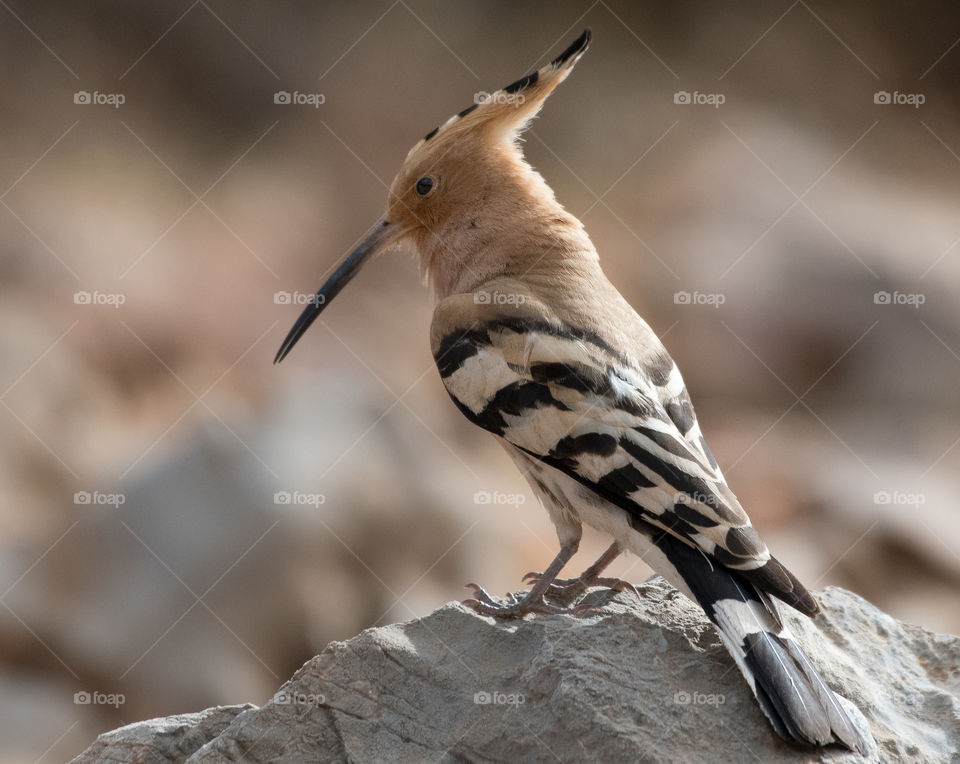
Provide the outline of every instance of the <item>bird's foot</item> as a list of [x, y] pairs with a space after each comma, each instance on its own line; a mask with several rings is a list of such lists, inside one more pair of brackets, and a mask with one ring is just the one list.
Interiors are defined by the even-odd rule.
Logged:
[[463, 601], [462, 604], [472, 608], [477, 613], [498, 618], [521, 618], [529, 613], [550, 615], [570, 612], [568, 607], [560, 607], [546, 602], [543, 596], [532, 589], [525, 596], [521, 597], [511, 593], [504, 598], [497, 598], [491, 595], [477, 584], [467, 584], [466, 587], [474, 591], [474, 597]]
[[[640, 599], [639, 593], [632, 583], [617, 578], [601, 577], [586, 578], [582, 577], [571, 579], [555, 579], [549, 586], [545, 594], [545, 600], [555, 602], [576, 613], [597, 609], [593, 606], [579, 606], [579, 602], [592, 587], [604, 587], [617, 592], [630, 590]], [[535, 585], [540, 579], [541, 573], [532, 572], [523, 576], [523, 581]]]

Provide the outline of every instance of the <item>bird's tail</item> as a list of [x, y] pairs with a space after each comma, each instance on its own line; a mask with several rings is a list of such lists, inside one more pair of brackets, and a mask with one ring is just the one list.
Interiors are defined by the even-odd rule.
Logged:
[[662, 533], [653, 540], [670, 561], [717, 629], [720, 637], [752, 690], [762, 710], [778, 734], [785, 739], [808, 745], [821, 746], [838, 743], [862, 754], [866, 753], [868, 742], [837, 697], [825, 683], [782, 622], [772, 599], [739, 574], [710, 561], [706, 556], [667, 533]]

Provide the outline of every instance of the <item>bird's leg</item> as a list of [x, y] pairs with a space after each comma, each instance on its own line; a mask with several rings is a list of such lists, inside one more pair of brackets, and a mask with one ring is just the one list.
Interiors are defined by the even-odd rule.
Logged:
[[530, 613], [553, 614], [567, 612], [566, 608], [553, 605], [546, 602], [544, 596], [564, 566], [578, 549], [578, 541], [560, 547], [560, 551], [544, 572], [538, 575], [537, 579], [528, 593], [520, 599], [513, 595], [504, 601], [500, 601], [490, 595], [481, 587], [475, 584], [470, 584], [466, 586], [474, 591], [474, 598], [462, 602], [481, 614], [505, 618], [518, 618]]
[[[632, 584], [621, 579], [601, 577], [601, 573], [619, 556], [622, 551], [618, 543], [614, 542], [602, 555], [577, 578], [571, 579], [554, 579], [546, 591], [546, 598], [568, 607], [574, 605], [587, 591], [590, 587], [601, 586], [620, 591], [630, 589], [639, 596]], [[523, 580], [528, 583], [533, 582], [536, 587], [543, 574], [533, 573], [527, 573]]]

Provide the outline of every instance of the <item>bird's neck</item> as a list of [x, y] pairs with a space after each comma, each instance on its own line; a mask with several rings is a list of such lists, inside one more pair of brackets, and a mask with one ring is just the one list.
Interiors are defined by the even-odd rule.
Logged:
[[528, 281], [547, 281], [577, 274], [591, 274], [599, 269], [597, 253], [581, 223], [562, 208], [547, 187], [545, 194], [527, 194], [450, 217], [418, 241], [422, 273], [433, 288], [438, 300], [453, 294], [472, 292], [489, 281], [501, 278], [516, 278]]

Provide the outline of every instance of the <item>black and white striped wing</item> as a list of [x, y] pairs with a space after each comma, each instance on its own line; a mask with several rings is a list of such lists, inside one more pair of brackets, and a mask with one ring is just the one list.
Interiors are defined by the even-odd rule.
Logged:
[[727, 484], [701, 435], [680, 374], [662, 347], [648, 364], [630, 363], [596, 335], [564, 323], [535, 308], [536, 302], [506, 311], [500, 306], [477, 304], [472, 295], [455, 295], [437, 305], [432, 330], [433, 352], [446, 389], [464, 416], [536, 459], [562, 471], [628, 513], [633, 524], [663, 529], [721, 564], [749, 576], [762, 589], [804, 610], [816, 607], [803, 588], [770, 554]]

